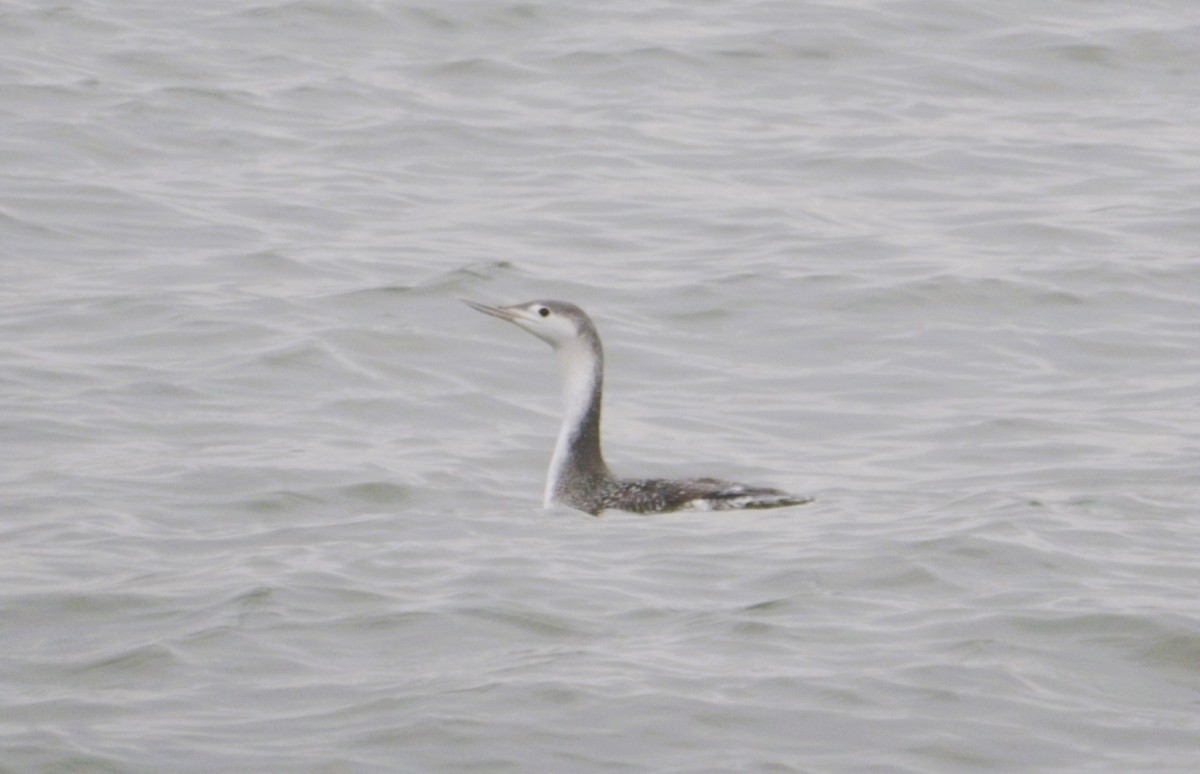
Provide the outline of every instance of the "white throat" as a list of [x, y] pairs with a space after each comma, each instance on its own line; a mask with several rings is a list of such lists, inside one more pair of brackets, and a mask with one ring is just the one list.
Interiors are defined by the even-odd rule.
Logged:
[[589, 409], [597, 399], [602, 385], [602, 362], [597, 352], [582, 340], [574, 340], [557, 347], [564, 414], [548, 472], [544, 496], [544, 507], [548, 508], [557, 502], [570, 467], [573, 439], [578, 437], [588, 417]]

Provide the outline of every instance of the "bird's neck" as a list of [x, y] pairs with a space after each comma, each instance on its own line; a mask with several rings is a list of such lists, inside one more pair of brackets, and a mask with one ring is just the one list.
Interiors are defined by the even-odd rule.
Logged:
[[564, 416], [549, 469], [544, 502], [546, 507], [561, 500], [569, 490], [601, 486], [612, 478], [604, 461], [601, 449], [600, 424], [603, 372], [603, 356], [598, 340], [581, 339], [561, 345], [557, 351], [562, 385]]

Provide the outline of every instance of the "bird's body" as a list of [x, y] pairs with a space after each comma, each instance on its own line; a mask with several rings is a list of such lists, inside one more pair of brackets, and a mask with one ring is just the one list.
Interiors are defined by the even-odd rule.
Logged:
[[596, 328], [582, 308], [563, 301], [536, 301], [502, 308], [464, 301], [480, 312], [512, 322], [550, 344], [558, 355], [565, 412], [548, 473], [543, 505], [564, 504], [595, 515], [611, 508], [640, 513], [657, 513], [684, 510], [722, 510], [783, 507], [811, 502], [811, 498], [792, 495], [776, 489], [749, 486], [711, 478], [677, 480], [616, 478], [606, 465], [601, 451], [600, 422], [603, 376], [603, 349]]

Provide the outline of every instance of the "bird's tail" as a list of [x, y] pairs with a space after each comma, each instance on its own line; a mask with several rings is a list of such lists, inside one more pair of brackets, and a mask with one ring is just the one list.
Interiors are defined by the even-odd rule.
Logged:
[[796, 495], [772, 488], [733, 485], [710, 496], [714, 510], [757, 509], [769, 509], [802, 505], [813, 502], [813, 497]]

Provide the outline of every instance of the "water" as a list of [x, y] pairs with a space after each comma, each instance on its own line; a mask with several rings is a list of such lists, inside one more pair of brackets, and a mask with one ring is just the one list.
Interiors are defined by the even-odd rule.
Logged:
[[[791, 3], [115, 3], [8, 3], [0, 14], [0, 642], [0, 747], [3, 771], [1193, 771], [1200, 756], [1200, 420], [1200, 21], [1190, 4], [889, 2]], [[553, 358], [538, 340], [457, 304], [459, 295], [502, 304], [550, 296], [579, 302], [595, 317], [609, 348], [606, 454], [619, 474], [722, 476], [816, 495], [814, 506], [771, 512], [643, 517], [540, 510], [541, 484], [559, 417]]]

